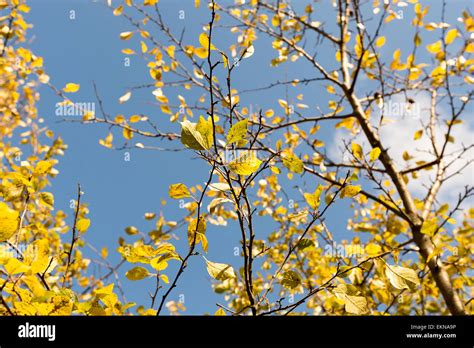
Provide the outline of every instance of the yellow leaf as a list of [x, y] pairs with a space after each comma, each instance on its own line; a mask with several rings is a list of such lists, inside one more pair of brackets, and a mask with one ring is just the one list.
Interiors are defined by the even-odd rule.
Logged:
[[8, 274], [11, 275], [28, 272], [30, 269], [30, 267], [19, 260], [15, 258], [10, 258], [4, 266], [5, 269]]
[[262, 162], [261, 160], [257, 158], [255, 151], [244, 151], [240, 156], [229, 163], [229, 167], [231, 171], [237, 174], [242, 175], [250, 175], [258, 170]]
[[446, 35], [445, 40], [446, 45], [448, 45], [452, 43], [456, 38], [458, 34], [458, 33], [457, 29], [450, 29]]
[[126, 139], [131, 140], [133, 137], [133, 131], [128, 127], [124, 127], [123, 130], [123, 137]]
[[114, 16], [120, 16], [122, 14], [123, 10], [123, 6], [121, 5], [117, 7], [113, 12]]
[[135, 51], [131, 49], [127, 48], [126, 48], [122, 50], [122, 53], [128, 55], [134, 55], [135, 53]]
[[208, 57], [209, 53], [207, 49], [203, 47], [199, 47], [194, 50], [194, 54], [199, 57], [199, 58], [204, 59]]
[[405, 289], [409, 289], [413, 290], [420, 284], [419, 279], [416, 273], [413, 269], [393, 265], [391, 266], [387, 264], [385, 269], [385, 273], [390, 282], [395, 288], [400, 290]]
[[221, 308], [219, 308], [214, 314], [214, 316], [226, 316], [226, 315], [225, 311]]
[[135, 267], [126, 272], [126, 277], [130, 280], [135, 281], [143, 279], [149, 275], [149, 274], [148, 270], [143, 267]]
[[326, 85], [326, 89], [328, 93], [333, 94], [335, 93], [335, 90], [333, 86], [332, 85], [328, 85], [327, 87]]
[[113, 134], [111, 133], [109, 133], [106, 137], [105, 139], [100, 139], [99, 142], [101, 145], [108, 148], [112, 148]]
[[246, 119], [238, 122], [233, 125], [230, 129], [227, 135], [227, 142], [229, 145], [235, 143], [236, 143], [240, 146], [242, 146], [246, 143], [245, 139], [247, 132], [248, 121]]
[[142, 53], [146, 53], [148, 50], [148, 48], [145, 42], [141, 41], [141, 51]]
[[361, 191], [361, 187], [359, 186], [347, 185], [349, 186], [345, 186], [341, 191], [341, 198], [348, 197], [350, 198], [355, 196]]
[[283, 286], [290, 289], [294, 289], [295, 288], [301, 284], [301, 278], [297, 272], [290, 270], [288, 270], [282, 274], [280, 282]]
[[381, 152], [380, 148], [376, 147], [371, 150], [370, 153], [369, 158], [370, 156], [370, 161], [374, 162], [375, 161], [378, 159], [381, 153]]
[[423, 134], [423, 130], [419, 130], [415, 132], [414, 136], [414, 140], [417, 140], [421, 138]]
[[380, 254], [381, 250], [381, 249], [380, 245], [372, 243], [369, 243], [365, 248], [366, 253], [370, 256], [372, 256]]
[[226, 55], [225, 54], [221, 52], [222, 60], [223, 58], [224, 67], [227, 68], [229, 67], [228, 59]]
[[40, 200], [48, 206], [53, 207], [54, 205], [54, 196], [52, 193], [48, 192], [41, 192], [40, 195]]
[[120, 38], [123, 40], [128, 40], [133, 36], [133, 32], [127, 31], [129, 32], [124, 32], [120, 33]]
[[161, 105], [161, 107], [160, 108], [163, 113], [168, 114], [172, 114], [172, 112], [169, 106], [167, 105]]
[[346, 284], [340, 284], [334, 289], [334, 293], [338, 299], [344, 300], [345, 311], [352, 314], [360, 315], [367, 314], [369, 311], [366, 298], [362, 296], [357, 295], [358, 291], [356, 290], [354, 286]]
[[129, 118], [129, 122], [132, 123], [136, 123], [140, 121], [142, 117], [139, 115], [133, 115]]
[[[203, 32], [203, 33], [200, 34], [199, 38], [199, 42], [204, 49], [208, 50], [209, 46], [209, 38], [208, 34]], [[211, 50], [216, 50], [216, 48], [212, 43], [211, 46]]]
[[[201, 216], [199, 219], [195, 218], [190, 221], [188, 227], [188, 242], [190, 246], [192, 246], [194, 241], [195, 246], [196, 245], [205, 239], [204, 243], [202, 244], [207, 243], [207, 238], [206, 240], [205, 238], [206, 226], [206, 222], [205, 218]], [[205, 248], [203, 244], [203, 249], [204, 248], [207, 249], [207, 247]]]
[[80, 218], [82, 219], [78, 219], [78, 220], [76, 223], [76, 229], [81, 233], [83, 233], [87, 231], [91, 223], [89, 219], [85, 218]]
[[43, 161], [39, 161], [36, 166], [35, 171], [40, 174], [45, 174], [49, 172], [53, 166], [53, 164], [51, 161], [47, 161], [41, 160]]
[[323, 189], [321, 185], [318, 185], [318, 186], [312, 194], [310, 193], [304, 193], [304, 197], [309, 206], [314, 210], [316, 210], [319, 208], [320, 202], [320, 196], [322, 192], [322, 188]]
[[69, 83], [63, 88], [63, 92], [68, 93], [75, 93], [80, 89], [80, 85], [78, 84], [73, 83]]
[[283, 165], [289, 170], [294, 173], [298, 174], [302, 173], [304, 169], [304, 165], [302, 161], [293, 153], [287, 151], [283, 154], [282, 161]]
[[201, 116], [198, 123], [192, 123], [187, 120], [181, 122], [182, 129], [181, 132], [181, 140], [182, 144], [189, 148], [196, 150], [208, 150], [212, 147], [213, 143], [213, 132], [212, 121], [210, 117], [208, 117], [207, 121]]
[[437, 230], [438, 228], [437, 219], [436, 217], [428, 220], [426, 220], [424, 221], [422, 226], [421, 229], [421, 233], [425, 234], [432, 237]]
[[364, 159], [363, 158], [363, 151], [362, 147], [358, 144], [354, 142], [353, 141], [351, 148], [352, 146], [352, 152], [354, 156], [355, 157], [360, 160]]
[[206, 264], [207, 266], [207, 270], [210, 276], [217, 280], [223, 281], [227, 279], [237, 278], [231, 265], [213, 262], [210, 261], [205, 258]]
[[377, 38], [376, 42], [375, 43], [376, 47], [381, 47], [385, 44], [386, 40], [385, 37], [382, 36], [382, 37]]
[[434, 43], [426, 46], [426, 48], [430, 53], [435, 54], [436, 54], [441, 51], [442, 47], [442, 42], [440, 41], [438, 41]]
[[181, 183], [177, 183], [179, 184], [173, 184], [169, 186], [169, 190], [168, 192], [170, 197], [174, 199], [186, 198], [191, 196], [187, 186]]
[[175, 53], [176, 47], [172, 45], [170, 46], [166, 49], [167, 54], [173, 59], [174, 59], [175, 55]]
[[7, 241], [17, 230], [19, 222], [19, 213], [15, 210], [11, 209], [6, 203], [0, 201], [0, 242]]

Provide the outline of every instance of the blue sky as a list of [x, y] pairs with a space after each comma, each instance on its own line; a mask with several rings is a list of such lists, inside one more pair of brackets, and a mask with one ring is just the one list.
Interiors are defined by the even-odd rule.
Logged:
[[[152, 229], [154, 221], [146, 222], [143, 213], [163, 210], [168, 220], [179, 220], [184, 214], [172, 199], [162, 208], [160, 200], [167, 197], [168, 186], [173, 183], [182, 182], [188, 185], [203, 184], [207, 177], [209, 167], [194, 158], [191, 151], [174, 152], [140, 151], [131, 150], [131, 161], [124, 161], [124, 151], [107, 150], [97, 142], [109, 132], [106, 126], [61, 122], [55, 114], [55, 105], [59, 100], [50, 89], [44, 86], [40, 91], [39, 110], [47, 125], [63, 138], [69, 147], [59, 165], [60, 175], [53, 180], [56, 208], [69, 211], [69, 201], [76, 197], [76, 186], [79, 181], [85, 193], [83, 200], [89, 204], [92, 225], [85, 237], [97, 248], [107, 246], [110, 251], [109, 260], [118, 262], [117, 241], [120, 236], [132, 241], [124, 232], [125, 227], [132, 225], [145, 232]], [[30, 2], [31, 10], [27, 17], [34, 26], [30, 33], [31, 40], [28, 44], [36, 54], [44, 58], [46, 70], [55, 86], [61, 88], [68, 82], [80, 83], [81, 89], [73, 98], [79, 102], [96, 102], [91, 82], [96, 82], [108, 113], [128, 116], [138, 113], [146, 115], [164, 129], [178, 130], [168, 126], [168, 116], [162, 114], [157, 106], [150, 103], [153, 99], [150, 90], [134, 94], [130, 102], [121, 105], [116, 101], [129, 87], [151, 82], [146, 66], [139, 55], [131, 56], [131, 67], [125, 67], [122, 49], [128, 47], [139, 51], [139, 41], [134, 39], [126, 42], [119, 39], [119, 32], [133, 30], [125, 19], [113, 16], [104, 3], [85, 0], [43, 0]], [[239, 67], [233, 82], [239, 90], [260, 87], [279, 79], [310, 77], [317, 75], [309, 66], [302, 64], [293, 65], [285, 64], [277, 71], [268, 65], [274, 54], [268, 47], [269, 41], [262, 39], [256, 44], [256, 53]], [[213, 293], [203, 258], [194, 257], [169, 300], [177, 300], [179, 294], [184, 294], [188, 314], [199, 314], [215, 311], [215, 302], [224, 302], [221, 296]], [[194, 9], [194, 1], [160, 0], [160, 6], [170, 27], [177, 33], [185, 25], [187, 38], [196, 44], [198, 36], [209, 19], [207, 11]], [[238, 231], [233, 223], [226, 227], [208, 228], [209, 248], [208, 259], [232, 264], [236, 268], [241, 266], [242, 259], [233, 255], [233, 248], [239, 245]], [[132, 266], [127, 265], [120, 270], [122, 284], [128, 301], [149, 305], [148, 291], [153, 291], [154, 280], [131, 282], [124, 277], [124, 272]], [[337, 203], [328, 213], [327, 222], [337, 240], [350, 237], [344, 224], [352, 214], [346, 201]], [[285, 96], [285, 90], [280, 88], [261, 93], [249, 93], [241, 97], [241, 106], [278, 108], [276, 100]], [[396, 27], [397, 31], [390, 36], [390, 44], [382, 48], [382, 55], [392, 54], [394, 47], [409, 48], [413, 43], [406, 39], [413, 28], [406, 23]], [[310, 105], [328, 105], [324, 86], [304, 88], [305, 100]], [[227, 47], [228, 29], [219, 29], [217, 47]], [[329, 143], [335, 137], [331, 127], [323, 127], [320, 137]], [[182, 238], [177, 243], [179, 251], [184, 253], [186, 248], [185, 230], [181, 229], [177, 234]], [[321, 51], [319, 56], [323, 64], [334, 65], [334, 56]], [[271, 232], [272, 226], [263, 220], [257, 227], [263, 236]], [[439, 15], [440, 1], [426, 1], [433, 9], [433, 15]], [[450, 1], [450, 8], [464, 8], [468, 4], [463, 1]], [[315, 19], [327, 18], [329, 0]], [[156, 146], [170, 145], [167, 143], [137, 139], [137, 141]], [[200, 93], [187, 92], [186, 99], [190, 101], [199, 97]], [[184, 22], [176, 17], [183, 8], [187, 14]], [[459, 10], [448, 15], [448, 22], [454, 22]], [[167, 275], [173, 276], [176, 266], [168, 268]], [[69, 19], [71, 10], [75, 11], [75, 20]], [[167, 95], [172, 98], [178, 93], [169, 91]], [[291, 187], [304, 181], [291, 181]], [[293, 1], [300, 6], [308, 1]], [[317, 183], [307, 183], [310, 189]], [[297, 93], [292, 91], [293, 99]]]

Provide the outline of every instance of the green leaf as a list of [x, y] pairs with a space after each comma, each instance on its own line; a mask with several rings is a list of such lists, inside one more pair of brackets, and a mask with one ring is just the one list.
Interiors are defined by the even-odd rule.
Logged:
[[231, 171], [237, 174], [242, 175], [250, 175], [258, 170], [262, 162], [261, 160], [257, 158], [255, 151], [246, 151], [238, 157], [229, 163], [229, 167]]
[[207, 121], [201, 116], [198, 123], [193, 123], [186, 120], [180, 123], [182, 127], [181, 134], [181, 142], [187, 147], [196, 150], [208, 150], [212, 147], [213, 143], [213, 132], [212, 121], [210, 116]]
[[301, 284], [301, 279], [298, 273], [294, 271], [291, 270], [287, 270], [289, 271], [284, 272], [280, 281], [281, 285], [282, 285], [287, 288], [292, 289], [296, 288], [297, 286]]
[[297, 247], [299, 250], [303, 250], [309, 247], [311, 247], [315, 245], [314, 242], [309, 239], [303, 238], [298, 242]]
[[290, 152], [286, 152], [282, 159], [283, 164], [286, 168], [292, 172], [297, 174], [301, 174], [302, 173], [304, 169], [304, 165], [302, 161], [294, 154]]
[[231, 265], [225, 264], [220, 263], [212, 262], [204, 258], [206, 262], [208, 274], [215, 279], [223, 281], [227, 279], [236, 278], [236, 275]]
[[385, 269], [385, 273], [390, 282], [395, 288], [400, 290], [405, 289], [409, 289], [414, 290], [420, 284], [419, 279], [416, 273], [413, 269], [393, 265], [391, 266], [387, 264]]
[[176, 199], [184, 198], [189, 197], [191, 196], [187, 186], [181, 183], [176, 183], [178, 184], [173, 184], [169, 186], [169, 189], [168, 193], [171, 198]]
[[130, 280], [135, 281], [143, 279], [149, 275], [149, 274], [148, 270], [143, 267], [135, 267], [126, 272], [126, 277]]
[[248, 123], [249, 122], [245, 119], [238, 122], [233, 125], [230, 129], [227, 135], [227, 142], [229, 145], [235, 143], [239, 146], [244, 146], [246, 142], [246, 138]]

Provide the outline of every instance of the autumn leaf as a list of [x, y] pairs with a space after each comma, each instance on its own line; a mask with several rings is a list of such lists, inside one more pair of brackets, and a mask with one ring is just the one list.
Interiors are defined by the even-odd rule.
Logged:
[[305, 238], [303, 238], [297, 243], [297, 247], [299, 250], [303, 250], [307, 248], [311, 247], [315, 245], [313, 241], [309, 239]]
[[361, 191], [361, 187], [358, 185], [355, 186], [351, 185], [347, 185], [341, 190], [340, 197], [343, 198], [347, 197], [351, 198], [355, 196]]
[[259, 168], [262, 162], [256, 155], [255, 151], [244, 151], [240, 156], [229, 163], [229, 169], [233, 172], [240, 175], [250, 175], [256, 172]]
[[358, 144], [354, 142], [353, 142], [351, 146], [352, 146], [352, 152], [355, 158], [362, 160], [364, 155], [363, 156], [363, 151], [362, 147]]
[[126, 272], [126, 277], [130, 280], [134, 281], [141, 280], [145, 278], [149, 275], [149, 271], [143, 267], [135, 267]]
[[370, 151], [369, 157], [371, 162], [372, 162], [376, 161], [379, 157], [381, 153], [381, 152], [380, 148], [376, 147]]
[[179, 184], [173, 184], [169, 186], [169, 190], [168, 192], [170, 197], [174, 199], [186, 198], [191, 196], [187, 186], [181, 183], [177, 183]]
[[89, 219], [85, 218], [80, 218], [82, 219], [78, 219], [78, 220], [76, 223], [76, 229], [81, 233], [83, 233], [87, 231], [89, 227], [91, 222]]
[[448, 45], [452, 43], [456, 38], [458, 36], [458, 32], [456, 28], [449, 30], [446, 35], [445, 40], [446, 45]]
[[226, 316], [226, 315], [225, 311], [221, 308], [219, 308], [214, 314], [214, 316]]
[[418, 140], [422, 137], [423, 133], [423, 130], [419, 129], [421, 130], [416, 131], [414, 135], [414, 140]]
[[355, 286], [348, 284], [343, 283], [338, 285], [333, 291], [336, 297], [344, 301], [345, 311], [348, 313], [359, 315], [367, 314], [369, 311], [367, 301], [365, 297], [358, 295], [359, 292]]
[[206, 120], [201, 116], [198, 123], [193, 123], [186, 120], [186, 121], [181, 122], [182, 129], [181, 132], [181, 142], [187, 147], [196, 150], [208, 150], [212, 147], [213, 143], [213, 132], [212, 121], [210, 117]]
[[120, 33], [120, 38], [123, 40], [128, 40], [133, 36], [133, 32], [129, 31], [125, 32]]
[[290, 270], [283, 272], [280, 282], [284, 287], [291, 289], [295, 288], [301, 284], [301, 278], [297, 272]]
[[208, 260], [204, 257], [204, 258], [206, 262], [208, 274], [213, 278], [217, 280], [223, 281], [227, 279], [237, 278], [236, 277], [235, 273], [231, 265], [226, 264], [213, 262], [212, 262]]
[[68, 93], [75, 93], [80, 90], [80, 85], [78, 84], [73, 83], [69, 83], [63, 88], [63, 92]]
[[188, 240], [189, 246], [193, 246], [193, 241], [195, 245], [202, 243], [203, 250], [207, 252], [207, 240], [205, 235], [206, 231], [206, 219], [202, 216], [198, 218], [194, 218], [189, 222], [188, 227]]
[[392, 265], [386, 264], [385, 273], [390, 282], [395, 288], [400, 290], [405, 289], [409, 289], [414, 290], [420, 284], [419, 279], [416, 273], [413, 269]]
[[304, 197], [309, 206], [314, 210], [318, 210], [320, 202], [320, 198], [323, 188], [321, 185], [318, 185], [318, 186], [313, 193], [304, 193]]
[[302, 173], [304, 169], [304, 165], [302, 161], [294, 154], [290, 152], [285, 152], [282, 156], [282, 162], [285, 167], [290, 171], [297, 174], [301, 174]]
[[246, 119], [238, 122], [233, 125], [230, 129], [227, 135], [227, 142], [229, 145], [235, 143], [237, 143], [239, 147], [240, 146], [244, 146], [246, 142], [245, 138], [247, 133], [247, 128], [248, 122]]
[[0, 242], [3, 242], [9, 239], [17, 230], [19, 222], [19, 213], [15, 210], [11, 209], [6, 203], [0, 201]]

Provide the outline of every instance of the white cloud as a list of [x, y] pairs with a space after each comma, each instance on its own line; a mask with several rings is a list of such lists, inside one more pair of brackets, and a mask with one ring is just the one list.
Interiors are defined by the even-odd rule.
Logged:
[[[428, 153], [432, 148], [431, 142], [425, 133], [420, 140], [414, 141], [414, 133], [418, 130], [424, 128], [422, 124], [428, 124], [430, 112], [431, 97], [427, 93], [409, 96], [416, 102], [410, 111], [402, 112], [407, 104], [404, 95], [398, 95], [385, 102], [385, 107], [384, 124], [380, 133], [383, 145], [388, 149], [389, 153], [395, 161], [399, 169], [405, 169], [405, 162], [401, 155], [406, 151], [416, 158], [411, 161], [411, 166], [415, 166], [415, 161], [422, 160], [427, 161], [434, 160], [433, 156]], [[473, 185], [474, 171], [473, 164], [463, 169], [461, 173], [446, 181], [439, 192], [438, 199], [451, 205], [457, 201], [458, 193], [463, 192], [465, 185]], [[462, 148], [462, 144], [468, 146], [472, 144], [474, 139], [474, 113], [470, 110], [466, 110], [463, 117], [464, 123], [453, 127], [452, 134], [456, 141], [447, 145], [447, 154]], [[422, 171], [416, 180], [410, 179], [409, 187], [414, 197], [422, 199], [426, 195], [427, 187], [435, 177], [435, 168], [429, 171]], [[329, 154], [333, 160], [342, 160], [344, 144], [350, 141], [351, 136], [347, 130], [340, 129], [335, 132], [333, 142], [329, 149]], [[474, 159], [474, 149], [471, 149], [455, 164], [447, 170], [447, 176], [460, 170], [467, 161]], [[436, 126], [436, 136], [441, 147], [447, 126], [443, 123]], [[360, 133], [355, 138], [358, 143], [362, 145], [365, 151], [370, 151], [364, 135]], [[443, 115], [449, 114], [445, 108], [438, 106], [437, 111], [442, 120], [447, 119]], [[372, 116], [372, 123], [377, 123], [379, 118], [379, 112]]]

